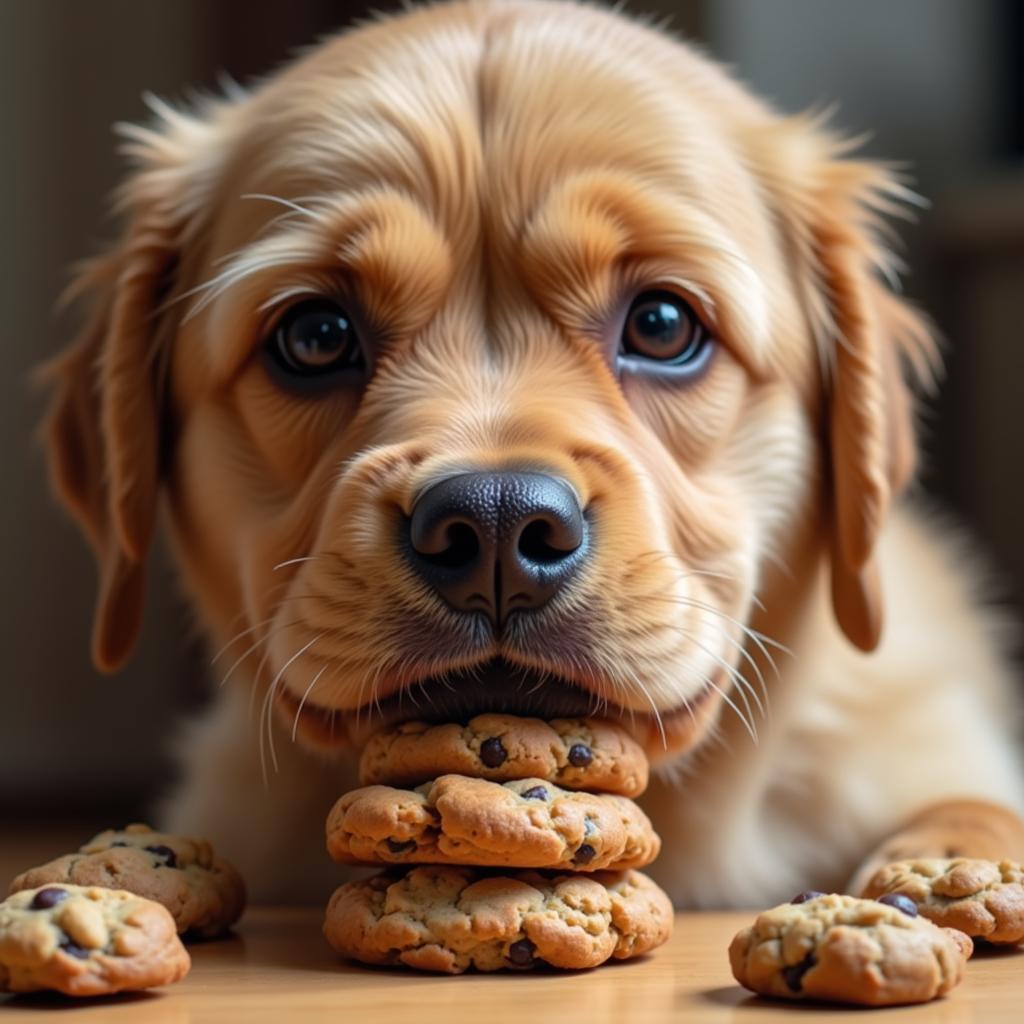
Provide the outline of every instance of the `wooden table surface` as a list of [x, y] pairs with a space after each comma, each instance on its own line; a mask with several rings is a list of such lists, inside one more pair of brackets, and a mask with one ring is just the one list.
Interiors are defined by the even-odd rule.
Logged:
[[[803, 1024], [846, 1017], [867, 1020], [863, 1010], [773, 1002], [756, 998], [733, 983], [725, 952], [733, 933], [752, 919], [751, 913], [679, 914], [672, 942], [644, 960], [575, 973], [434, 976], [407, 971], [363, 968], [337, 960], [320, 935], [321, 914], [315, 910], [252, 909], [247, 913], [233, 938], [192, 946], [193, 967], [189, 976], [176, 986], [143, 994], [75, 1001], [54, 995], [0, 996], [0, 1022], [138, 1024], [271, 1024], [372, 1021], [376, 1024], [501, 1024], [594, 1024], [627, 1022], [693, 1024], [798, 1020]], [[963, 984], [945, 999], [921, 1006], [890, 1009], [881, 1014], [885, 1022], [1024, 1022], [1024, 951], [976, 953]]]

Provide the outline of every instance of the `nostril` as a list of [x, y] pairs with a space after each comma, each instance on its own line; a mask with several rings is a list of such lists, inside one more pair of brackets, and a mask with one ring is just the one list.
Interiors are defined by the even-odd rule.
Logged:
[[479, 539], [475, 530], [468, 523], [456, 522], [446, 526], [444, 533], [446, 544], [440, 551], [428, 552], [418, 549], [417, 553], [422, 560], [429, 564], [449, 568], [461, 568], [472, 564], [480, 551]]
[[550, 564], [563, 561], [579, 548], [579, 540], [574, 536], [568, 536], [566, 531], [542, 518], [538, 518], [527, 524], [521, 532], [518, 542], [518, 552], [531, 563]]

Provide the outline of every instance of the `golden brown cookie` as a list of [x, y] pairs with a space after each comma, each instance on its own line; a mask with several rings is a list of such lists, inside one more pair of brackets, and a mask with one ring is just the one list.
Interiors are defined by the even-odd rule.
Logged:
[[179, 931], [207, 937], [222, 933], [240, 917], [245, 905], [245, 887], [240, 875], [231, 865], [216, 855], [208, 841], [155, 832], [145, 825], [133, 824], [121, 831], [111, 830], [100, 833], [74, 853], [29, 870], [15, 878], [10, 887], [10, 893], [51, 884], [93, 886], [125, 890], [162, 904], [172, 915]]
[[956, 930], [941, 928], [907, 908], [841, 895], [805, 894], [795, 902], [779, 906], [760, 914], [752, 926], [739, 931], [730, 945], [729, 958], [735, 979], [756, 993], [789, 999], [817, 999], [872, 1006], [925, 1002], [950, 991], [962, 979], [964, 966], [973, 949], [970, 938]]
[[533, 968], [544, 965], [567, 969], [591, 968], [611, 958], [625, 959], [642, 955], [670, 938], [673, 918], [669, 898], [647, 876], [635, 871], [546, 876], [531, 871], [499, 875], [471, 868], [434, 866], [415, 868], [405, 874], [387, 873], [339, 887], [330, 901], [323, 930], [329, 942], [340, 954], [372, 965], [403, 964], [412, 968], [456, 974], [472, 968], [484, 971]]
[[922, 859], [892, 863], [878, 870], [865, 887], [864, 896], [876, 898], [888, 894], [898, 894], [913, 900], [922, 915], [939, 925], [955, 928], [973, 937], [999, 944], [1016, 944], [1024, 941], [1024, 871], [1019, 864], [1006, 860], [999, 862], [966, 858]]
[[19, 891], [0, 903], [0, 991], [19, 992], [54, 990], [73, 996], [94, 996], [169, 984], [187, 975], [191, 959], [179, 939], [173, 918], [163, 906], [125, 891], [66, 885]]
[[432, 725], [422, 722], [408, 722], [370, 738], [360, 760], [360, 778], [364, 785], [416, 786], [445, 774], [459, 774], [501, 782], [537, 778], [567, 789], [614, 793], [629, 797], [639, 796], [648, 785], [648, 762], [640, 745], [621, 727], [599, 719], [558, 719], [550, 722], [504, 714], [482, 714], [463, 724]]
[[642, 867], [655, 859], [661, 843], [645, 813], [625, 797], [566, 791], [538, 778], [499, 783], [449, 774], [412, 791], [374, 785], [350, 792], [338, 800], [327, 819], [327, 848], [333, 859], [344, 862], [453, 864], [588, 871]]

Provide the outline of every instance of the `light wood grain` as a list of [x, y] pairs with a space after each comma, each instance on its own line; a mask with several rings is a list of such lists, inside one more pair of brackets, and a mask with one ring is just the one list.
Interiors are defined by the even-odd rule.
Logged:
[[[753, 917], [745, 913], [680, 914], [671, 943], [644, 960], [575, 974], [471, 975], [448, 978], [395, 970], [365, 969], [337, 960], [322, 938], [318, 911], [257, 909], [246, 914], [235, 938], [192, 946], [193, 970], [181, 984], [153, 993], [77, 1003], [55, 996], [0, 997], [0, 1023], [61, 1021], [88, 1024], [271, 1024], [345, 1024], [360, 1021], [403, 1024], [549, 1024], [683, 1024], [834, 1020], [841, 1017], [866, 1021], [865, 1010], [777, 1003], [756, 999], [733, 983], [725, 954], [730, 937]], [[976, 954], [965, 982], [946, 999], [922, 1006], [885, 1010], [881, 1018], [886, 1022], [1013, 1022], [1024, 1020], [1024, 951]]]

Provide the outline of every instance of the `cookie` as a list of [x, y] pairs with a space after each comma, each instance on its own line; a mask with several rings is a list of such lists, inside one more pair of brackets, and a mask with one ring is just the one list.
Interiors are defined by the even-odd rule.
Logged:
[[125, 891], [66, 885], [22, 890], [0, 903], [0, 991], [15, 992], [54, 990], [73, 996], [96, 996], [169, 984], [187, 975], [191, 961], [178, 936], [173, 918], [163, 906]]
[[729, 956], [734, 977], [743, 986], [760, 994], [791, 999], [809, 998], [872, 1006], [925, 1002], [948, 992], [961, 981], [965, 964], [974, 949], [970, 938], [955, 929], [940, 928], [910, 908], [842, 895], [805, 894], [796, 902], [779, 906], [760, 914], [752, 926], [739, 931], [730, 945]]
[[998, 944], [1016, 944], [1024, 941], [1024, 869], [1017, 863], [1005, 860], [1000, 862], [966, 858], [920, 859], [889, 864], [877, 871], [867, 884], [864, 895], [877, 898], [886, 894], [899, 894], [913, 901], [922, 915], [938, 925], [955, 928], [972, 937]]
[[145, 825], [133, 824], [120, 831], [110, 830], [100, 833], [74, 853], [29, 870], [15, 878], [9, 889], [10, 893], [51, 884], [93, 886], [125, 890], [162, 904], [173, 915], [178, 931], [208, 937], [222, 933], [240, 917], [245, 903], [244, 883], [236, 870], [214, 852], [208, 841], [155, 832]]
[[576, 875], [545, 876], [534, 872], [494, 874], [472, 868], [433, 866], [414, 868], [404, 875], [387, 873], [341, 886], [332, 896], [323, 928], [330, 945], [342, 955], [372, 965], [405, 965], [417, 969], [458, 974], [472, 967], [482, 971], [529, 969], [544, 965], [566, 969], [592, 968], [609, 959], [635, 958], [668, 941], [673, 923], [672, 908], [667, 895], [642, 873], [631, 871]]
[[660, 840], [646, 815], [630, 800], [616, 795], [599, 795], [563, 790], [539, 778], [500, 783], [448, 774], [411, 791], [375, 785], [353, 791], [338, 799], [327, 820], [327, 848], [333, 859], [344, 862], [453, 864], [588, 871], [641, 867], [652, 862], [660, 850]]
[[411, 721], [371, 737], [360, 759], [360, 778], [363, 785], [417, 786], [444, 774], [460, 774], [499, 782], [538, 778], [567, 789], [614, 793], [632, 798], [641, 795], [648, 783], [648, 762], [640, 745], [620, 727], [599, 719], [559, 719], [549, 722], [503, 714], [482, 714], [463, 725], [453, 723], [437, 725]]

